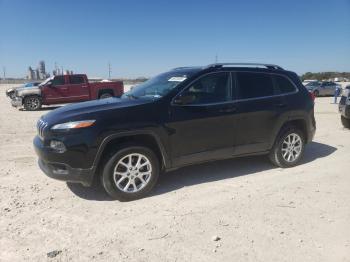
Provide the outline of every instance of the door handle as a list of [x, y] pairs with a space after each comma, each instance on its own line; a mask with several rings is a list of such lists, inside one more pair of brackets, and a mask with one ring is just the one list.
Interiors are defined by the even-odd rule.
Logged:
[[287, 104], [285, 103], [277, 103], [276, 106], [282, 108], [287, 106]]
[[219, 112], [224, 113], [231, 113], [236, 111], [238, 109], [234, 106], [228, 106], [226, 107], [225, 107], [219, 110]]

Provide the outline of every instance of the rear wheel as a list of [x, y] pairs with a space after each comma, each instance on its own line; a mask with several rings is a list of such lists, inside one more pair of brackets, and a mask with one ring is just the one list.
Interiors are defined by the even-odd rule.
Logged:
[[112, 97], [112, 94], [108, 93], [104, 93], [100, 95], [99, 99], [103, 99]]
[[341, 120], [342, 124], [345, 128], [350, 128], [350, 119], [346, 118], [343, 116], [341, 116]]
[[42, 103], [40, 97], [36, 96], [27, 96], [29, 97], [25, 97], [23, 103], [24, 108], [28, 111], [32, 111], [39, 110], [41, 107]]
[[303, 154], [305, 145], [305, 139], [303, 134], [300, 130], [293, 127], [289, 127], [281, 131], [279, 136], [276, 141], [274, 146], [270, 152], [269, 157], [272, 163], [277, 166], [285, 168], [295, 166], [300, 160]]
[[153, 151], [148, 148], [140, 146], [128, 146], [124, 146], [108, 159], [103, 171], [102, 178], [102, 183], [107, 193], [114, 199], [122, 201], [130, 201], [144, 197], [149, 192], [150, 192], [157, 182], [159, 175], [159, 161]]

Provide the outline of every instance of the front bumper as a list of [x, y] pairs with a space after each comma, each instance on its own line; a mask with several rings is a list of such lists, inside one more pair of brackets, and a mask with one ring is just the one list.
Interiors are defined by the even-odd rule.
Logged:
[[89, 187], [92, 183], [94, 175], [94, 169], [92, 168], [85, 169], [77, 168], [73, 168], [65, 163], [53, 161], [59, 153], [55, 153], [44, 145], [39, 137], [35, 137], [33, 142], [36, 153], [39, 158], [38, 162], [39, 166], [44, 173], [48, 176], [54, 179], [70, 182], [79, 183]]
[[16, 107], [21, 107], [23, 104], [22, 98], [20, 97], [14, 97], [11, 101], [12, 106], [18, 108]]

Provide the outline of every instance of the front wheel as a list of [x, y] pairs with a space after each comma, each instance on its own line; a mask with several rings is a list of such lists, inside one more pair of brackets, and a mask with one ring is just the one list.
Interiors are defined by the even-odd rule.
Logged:
[[283, 130], [280, 134], [276, 141], [274, 146], [270, 152], [269, 157], [272, 163], [277, 166], [284, 168], [295, 166], [300, 160], [303, 154], [305, 145], [305, 139], [303, 134], [300, 130], [293, 127], [290, 127]]
[[102, 183], [107, 193], [114, 199], [122, 201], [129, 201], [138, 199], [144, 197], [149, 192], [150, 192], [157, 182], [159, 175], [159, 161], [153, 151], [148, 148], [140, 146], [124, 146], [109, 158], [103, 170], [102, 179]]
[[25, 97], [23, 103], [24, 108], [28, 111], [32, 111], [39, 110], [41, 107], [42, 103], [40, 97], [36, 96], [27, 96], [29, 97]]
[[350, 119], [346, 118], [343, 116], [341, 116], [341, 120], [342, 124], [345, 128], [350, 128]]

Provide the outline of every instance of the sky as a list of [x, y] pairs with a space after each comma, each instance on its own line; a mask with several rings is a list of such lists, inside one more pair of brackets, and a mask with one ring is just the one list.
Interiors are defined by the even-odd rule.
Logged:
[[146, 0], [120, 0], [58, 0], [54, 1], [42, 0], [0, 0], [0, 62], [1, 76], [4, 67], [8, 77], [22, 77], [26, 75], [28, 66], [37, 67], [39, 60], [45, 60], [47, 70], [53, 71], [55, 61], [59, 67], [72, 70], [77, 73], [86, 73], [90, 77], [108, 77], [108, 63], [111, 63], [111, 77], [148, 77], [178, 66], [205, 65], [215, 62], [217, 56], [218, 62], [250, 62], [273, 63], [298, 73], [326, 71], [350, 71], [350, 0], [297, 0], [289, 1], [267, 0], [220, 0]]

